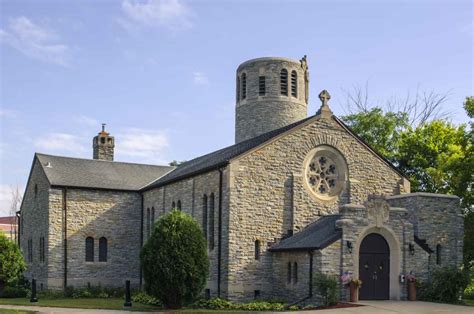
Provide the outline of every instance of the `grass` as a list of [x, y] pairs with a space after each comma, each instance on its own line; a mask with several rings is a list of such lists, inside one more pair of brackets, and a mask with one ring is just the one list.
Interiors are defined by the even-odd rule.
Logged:
[[0, 312], [3, 314], [23, 314], [38, 313], [36, 312], [30, 311], [18, 310], [4, 309], [0, 309]]
[[[30, 303], [28, 298], [0, 298], [0, 304], [5, 305], [39, 306], [54, 307], [73, 308], [96, 309], [104, 309], [121, 310], [123, 309], [124, 299], [111, 298], [107, 299], [101, 298], [93, 298], [75, 299], [71, 298], [57, 299], [41, 299], [36, 303]], [[133, 303], [132, 308], [126, 308], [135, 311], [155, 311], [162, 309], [159, 307], [137, 303]]]
[[474, 300], [472, 299], [464, 299], [463, 301], [465, 305], [470, 306], [474, 306]]

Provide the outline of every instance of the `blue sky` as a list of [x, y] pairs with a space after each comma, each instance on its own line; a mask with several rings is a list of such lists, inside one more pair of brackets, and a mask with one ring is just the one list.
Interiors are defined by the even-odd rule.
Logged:
[[189, 1], [182, 0], [58, 1], [1, 1], [0, 44], [1, 53], [0, 114], [1, 121], [0, 150], [0, 215], [8, 212], [9, 188], [17, 185], [24, 189], [34, 152], [90, 158], [92, 154], [92, 137], [99, 131], [101, 122], [107, 123], [107, 128], [116, 138], [116, 160], [164, 164], [174, 159], [186, 160], [232, 144], [234, 140], [235, 70], [240, 63], [248, 59], [264, 56], [280, 56], [298, 59], [307, 54], [311, 76], [309, 115], [319, 108], [318, 92], [326, 88], [332, 95], [330, 106], [336, 114], [343, 115], [346, 98], [343, 91], [368, 83], [370, 101], [375, 105], [395, 96], [404, 96], [417, 90], [450, 94], [444, 109], [451, 112], [450, 119], [456, 123], [466, 122], [467, 118], [462, 109], [464, 97], [473, 94], [473, 7], [471, 1]]

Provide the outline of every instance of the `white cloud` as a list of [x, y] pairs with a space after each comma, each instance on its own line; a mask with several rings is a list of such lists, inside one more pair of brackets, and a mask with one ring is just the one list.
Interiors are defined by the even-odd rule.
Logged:
[[134, 31], [137, 26], [152, 27], [162, 27], [174, 31], [182, 30], [191, 28], [193, 25], [191, 18], [192, 14], [190, 8], [178, 0], [147, 0], [143, 1], [131, 0], [124, 0], [122, 3], [122, 10], [127, 19], [117, 19], [121, 26], [130, 31]]
[[194, 72], [193, 74], [193, 78], [194, 84], [199, 85], [207, 85], [209, 84], [209, 80], [205, 73], [199, 72]]
[[116, 141], [115, 150], [117, 155], [121, 155], [129, 157], [138, 158], [150, 162], [158, 162], [162, 163], [165, 160], [164, 155], [169, 147], [169, 141], [165, 132], [158, 130], [147, 130], [134, 128], [125, 130], [123, 133], [116, 136]]
[[68, 67], [70, 66], [70, 50], [68, 46], [59, 42], [58, 36], [53, 32], [32, 22], [31, 20], [23, 16], [11, 19], [10, 18], [8, 25], [5, 29], [0, 29], [0, 41], [12, 47], [27, 56], [36, 59], [46, 62]]
[[74, 119], [77, 123], [82, 124], [88, 126], [96, 126], [98, 129], [99, 131], [100, 126], [99, 122], [95, 119], [87, 116], [85, 115], [78, 115], [74, 117]]
[[43, 150], [46, 152], [63, 152], [82, 153], [87, 151], [82, 143], [81, 144], [82, 139], [74, 135], [63, 133], [50, 133], [33, 141], [36, 148]]

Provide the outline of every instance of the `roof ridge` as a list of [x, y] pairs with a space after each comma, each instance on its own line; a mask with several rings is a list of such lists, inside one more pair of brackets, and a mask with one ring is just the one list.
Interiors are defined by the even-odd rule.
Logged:
[[97, 159], [93, 159], [77, 157], [65, 156], [54, 155], [35, 152], [35, 155], [40, 156], [68, 159], [80, 160], [94, 162], [101, 162], [119, 164], [138, 165], [143, 166], [162, 167], [166, 167], [173, 168], [173, 166], [165, 165], [156, 165], [140, 163], [127, 162], [119, 161], [113, 161]]

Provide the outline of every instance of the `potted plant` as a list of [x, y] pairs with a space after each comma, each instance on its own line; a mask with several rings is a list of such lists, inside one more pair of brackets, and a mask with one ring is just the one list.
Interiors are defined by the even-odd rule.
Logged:
[[409, 301], [416, 301], [416, 278], [413, 274], [409, 273], [411, 274], [406, 275], [406, 279], [408, 283], [408, 297]]
[[358, 292], [362, 284], [361, 280], [356, 278], [352, 278], [352, 273], [350, 272], [345, 272], [341, 277], [342, 284], [345, 286], [349, 287], [350, 295], [350, 302], [357, 302], [359, 293]]

